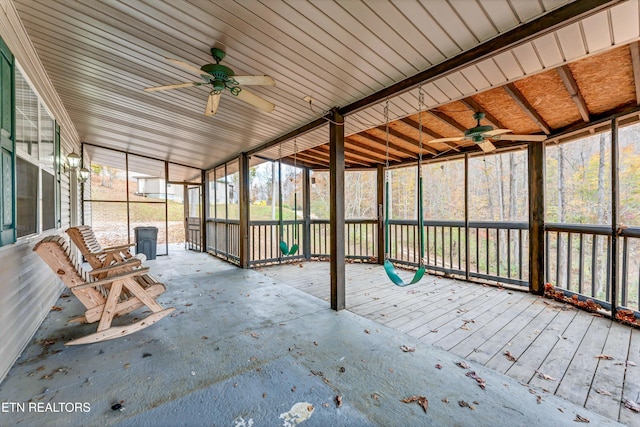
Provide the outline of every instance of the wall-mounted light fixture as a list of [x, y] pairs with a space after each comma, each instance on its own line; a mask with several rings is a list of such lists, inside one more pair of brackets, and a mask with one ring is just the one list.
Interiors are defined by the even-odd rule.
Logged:
[[90, 175], [90, 174], [89, 170], [85, 168], [81, 168], [78, 173], [78, 181], [81, 183], [85, 183], [88, 179]]
[[71, 170], [76, 170], [80, 167], [81, 159], [80, 155], [74, 152], [72, 152], [66, 156], [67, 158], [67, 162]]

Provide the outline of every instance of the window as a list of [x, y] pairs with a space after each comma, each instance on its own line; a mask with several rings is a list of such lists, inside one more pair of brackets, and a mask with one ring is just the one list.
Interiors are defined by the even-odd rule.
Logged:
[[59, 129], [56, 124], [20, 70], [15, 69], [15, 114], [16, 130], [15, 134], [16, 148], [16, 196], [17, 222], [16, 226], [17, 238], [60, 227], [60, 192]]

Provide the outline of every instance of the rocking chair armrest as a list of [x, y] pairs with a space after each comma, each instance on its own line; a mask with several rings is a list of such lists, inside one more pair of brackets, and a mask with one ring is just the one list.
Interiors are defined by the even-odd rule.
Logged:
[[127, 244], [115, 246], [110, 247], [102, 248], [102, 252], [112, 252], [121, 251], [126, 249], [127, 250], [133, 246], [135, 246], [135, 243], [131, 243], [133, 244]]
[[69, 289], [73, 291], [78, 290], [110, 284], [116, 281], [144, 274], [149, 272], [149, 267], [146, 267], [114, 275], [104, 279], [71, 287]]
[[136, 258], [125, 261], [116, 263], [115, 263], [105, 267], [98, 268], [91, 270], [88, 274], [92, 276], [101, 275], [99, 274], [108, 273], [114, 270], [125, 268], [133, 268], [141, 265], [141, 261]]

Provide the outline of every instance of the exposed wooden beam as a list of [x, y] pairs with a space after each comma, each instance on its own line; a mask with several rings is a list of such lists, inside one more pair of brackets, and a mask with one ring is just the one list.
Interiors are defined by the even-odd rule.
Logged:
[[474, 112], [480, 112], [484, 113], [485, 117], [484, 117], [490, 124], [496, 128], [502, 129], [506, 128], [500, 121], [491, 114], [484, 108], [474, 100], [469, 97], [460, 100], [459, 102], [463, 103], [465, 106]]
[[[370, 167], [372, 162], [368, 159], [364, 160], [358, 160], [351, 156], [347, 157], [345, 151], [345, 162], [349, 167], [356, 166], [361, 166]], [[312, 149], [312, 153], [323, 156], [325, 156], [328, 161], [330, 154], [330, 150], [328, 145], [321, 145], [323, 146], [318, 146]]]
[[[345, 138], [345, 151], [349, 148], [349, 152], [363, 152], [373, 157], [381, 158], [386, 161], [387, 154], [384, 150], [380, 150], [374, 147], [368, 146], [363, 146], [359, 145], [358, 141], [354, 140], [349, 137]], [[402, 161], [403, 159], [394, 155], [389, 152], [388, 159], [395, 161]]]
[[635, 41], [630, 44], [630, 49], [634, 79], [636, 98], [636, 104], [640, 105], [640, 51], [639, 42]]
[[[407, 117], [399, 120], [402, 122], [418, 131], [420, 131], [420, 124], [417, 122]], [[442, 138], [443, 136], [428, 128], [423, 124], [422, 127], [422, 132], [434, 139]]]
[[589, 122], [589, 112], [585, 101], [580, 92], [576, 82], [571, 71], [567, 65], [563, 65], [559, 67], [558, 66], [557, 70], [564, 84], [572, 99], [579, 111], [582, 118], [584, 122]]
[[551, 129], [549, 126], [535, 109], [526, 99], [523, 95], [516, 87], [513, 83], [509, 83], [502, 87], [511, 97], [522, 109], [536, 124], [544, 133], [548, 135], [551, 133]]
[[375, 164], [380, 163], [384, 161], [384, 155], [369, 153], [360, 151], [353, 149], [351, 144], [347, 145], [347, 141], [345, 138], [345, 156], [348, 155], [352, 158], [358, 159], [366, 162], [369, 164]]
[[454, 128], [463, 133], [467, 130], [466, 126], [462, 125], [451, 117], [441, 111], [437, 110], [431, 110], [427, 112], [442, 122]]
[[[394, 129], [390, 127], [389, 130], [389, 135], [398, 138], [414, 145], [419, 149], [419, 141]], [[432, 149], [426, 145], [426, 141], [423, 141], [422, 147], [424, 151], [428, 152], [430, 154], [438, 154], [437, 150]], [[376, 129], [386, 132], [386, 126], [378, 126]]]
[[[327, 160], [312, 156], [301, 153], [298, 153], [298, 161], [306, 162], [307, 163], [311, 165], [321, 165], [325, 167], [329, 167], [329, 161]], [[291, 165], [293, 163], [292, 159], [291, 161]]]
[[[393, 143], [389, 142], [389, 148], [402, 153], [413, 159], [418, 159], [418, 154], [414, 152], [399, 146]], [[372, 142], [373, 143], [380, 144], [385, 147], [386, 141], [382, 139], [368, 133], [364, 132], [357, 135]]]

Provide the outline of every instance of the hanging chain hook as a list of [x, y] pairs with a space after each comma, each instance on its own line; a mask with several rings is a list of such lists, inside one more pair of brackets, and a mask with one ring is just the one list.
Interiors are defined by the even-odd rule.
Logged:
[[386, 129], [385, 135], [386, 133], [386, 153], [385, 166], [388, 172], [389, 166], [389, 113], [388, 109], [389, 105], [389, 101], [387, 97], [384, 108], [384, 115], [386, 126], [385, 131]]

